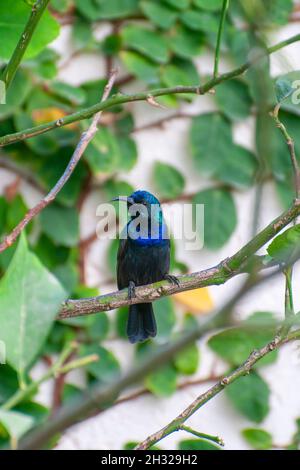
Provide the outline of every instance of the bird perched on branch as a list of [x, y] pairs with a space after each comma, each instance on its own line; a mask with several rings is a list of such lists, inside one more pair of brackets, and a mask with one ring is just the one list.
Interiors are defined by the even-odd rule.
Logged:
[[[119, 290], [128, 287], [128, 296], [132, 299], [135, 295], [135, 287], [159, 281], [165, 279], [178, 285], [177, 277], [169, 275], [170, 257], [170, 242], [160, 203], [156, 197], [147, 191], [140, 190], [135, 192], [129, 197], [117, 197], [112, 201], [126, 201], [129, 215], [129, 221], [122, 233], [119, 246], [117, 262], [117, 281]], [[131, 343], [140, 342], [157, 335], [157, 328], [152, 303], [130, 305], [127, 326], [127, 335]]]

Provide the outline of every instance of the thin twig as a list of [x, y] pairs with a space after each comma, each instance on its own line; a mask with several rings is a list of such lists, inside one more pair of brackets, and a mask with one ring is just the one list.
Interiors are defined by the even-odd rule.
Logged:
[[[163, 347], [141, 362], [134, 368], [125, 375], [112, 381], [110, 384], [104, 385], [99, 383], [83, 395], [76, 399], [71, 403], [61, 408], [54, 417], [36, 429], [31, 430], [21, 441], [19, 447], [21, 449], [37, 449], [43, 447], [49, 440], [53, 436], [95, 412], [103, 407], [112, 406], [113, 398], [118, 396], [125, 388], [136, 383], [142, 379], [148, 374], [159, 367], [165, 364], [177, 353], [212, 329], [226, 324], [231, 315], [232, 310], [238, 301], [247, 293], [255, 287], [270, 279], [280, 271], [277, 271], [263, 278], [249, 279], [227, 303], [224, 307], [204, 321], [202, 324], [184, 334], [176, 340]], [[260, 351], [260, 358], [254, 352], [249, 363], [248, 370], [262, 357], [272, 350], [279, 347], [278, 342], [272, 342], [265, 349]], [[236, 372], [232, 381], [244, 374], [244, 367], [241, 372]], [[285, 339], [284, 342], [298, 338], [299, 330], [298, 335], [294, 334]], [[225, 385], [221, 381], [221, 389]], [[229, 379], [225, 377], [225, 381], [230, 380], [230, 375]], [[280, 344], [284, 344], [282, 339]]]
[[152, 446], [167, 436], [180, 429], [183, 423], [189, 418], [205, 404], [222, 391], [226, 387], [241, 377], [248, 374], [257, 362], [271, 352], [290, 341], [300, 338], [300, 330], [297, 330], [297, 334], [294, 333], [293, 337], [288, 337], [284, 338], [276, 337], [269, 343], [260, 349], [253, 351], [245, 362], [239, 367], [221, 380], [207, 391], [195, 399], [190, 405], [168, 424], [164, 427], [150, 436], [135, 448], [138, 450], [145, 450]]
[[[42, 199], [31, 209], [28, 212], [23, 219], [7, 237], [4, 240], [0, 245], [0, 253], [9, 248], [32, 219], [37, 215], [47, 206], [53, 201], [69, 179], [81, 158], [88, 145], [93, 138], [97, 131], [102, 111], [98, 111], [95, 115], [91, 124], [87, 131], [82, 133], [81, 137], [65, 171], [59, 180], [47, 195]], [[113, 86], [116, 75], [116, 71], [112, 71], [110, 78], [104, 90], [101, 102], [104, 102], [108, 97]]]
[[3, 73], [1, 79], [5, 84], [7, 91], [12, 81], [21, 62], [30, 42], [32, 37], [41, 18], [44, 12], [47, 7], [50, 0], [37, 0], [32, 7], [31, 14], [25, 26], [24, 30], [14, 51], [12, 56]]
[[157, 89], [130, 95], [117, 94], [103, 103], [97, 104], [74, 113], [57, 120], [53, 121], [28, 129], [12, 134], [7, 135], [0, 138], [0, 148], [10, 144], [37, 136], [63, 126], [89, 118], [98, 112], [116, 105], [128, 103], [136, 101], [146, 101], [150, 94], [153, 98], [172, 94], [180, 94], [187, 93], [201, 95], [205, 94], [221, 83], [241, 75], [251, 67], [256, 62], [264, 57], [300, 40], [300, 34], [297, 34], [263, 51], [252, 59], [235, 69], [210, 80], [201, 86], [180, 86]]
[[221, 15], [218, 32], [216, 48], [215, 55], [214, 68], [214, 72], [213, 74], [214, 78], [218, 77], [219, 73], [219, 62], [221, 43], [222, 37], [226, 16], [226, 15], [229, 5], [229, 0], [223, 0]]

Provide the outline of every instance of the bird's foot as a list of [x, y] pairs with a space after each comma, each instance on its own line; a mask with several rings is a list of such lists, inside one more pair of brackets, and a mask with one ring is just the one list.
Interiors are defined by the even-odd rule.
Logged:
[[168, 274], [167, 273], [164, 277], [164, 279], [170, 282], [170, 283], [179, 287], [180, 286], [180, 282], [178, 278], [176, 276]]
[[129, 282], [128, 291], [128, 298], [131, 299], [135, 297], [135, 283], [132, 281]]

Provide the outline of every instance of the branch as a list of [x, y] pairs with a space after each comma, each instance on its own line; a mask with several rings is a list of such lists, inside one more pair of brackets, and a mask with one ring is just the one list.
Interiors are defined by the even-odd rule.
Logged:
[[236, 253], [232, 256], [224, 260], [216, 266], [202, 271], [178, 277], [179, 282], [179, 286], [175, 286], [165, 281], [162, 281], [144, 286], [137, 287], [135, 291], [136, 296], [129, 301], [127, 289], [111, 293], [96, 297], [76, 300], [69, 300], [64, 303], [60, 312], [57, 318], [62, 319], [106, 311], [132, 304], [154, 301], [163, 296], [172, 295], [179, 292], [190, 290], [211, 285], [221, 285], [233, 277], [242, 272], [247, 272], [247, 267], [245, 265], [255, 253], [278, 233], [296, 217], [300, 214], [300, 200], [296, 200], [291, 208], [278, 217]]
[[213, 74], [214, 78], [217, 78], [219, 74], [219, 61], [221, 42], [222, 37], [226, 16], [226, 15], [229, 5], [229, 0], [223, 0], [223, 4], [221, 13], [221, 17], [219, 27], [217, 39], [216, 49], [215, 53], [214, 72]]
[[283, 123], [279, 120], [280, 102], [275, 108], [271, 115], [275, 121], [276, 125], [283, 135], [286, 141], [289, 150], [290, 156], [295, 178], [295, 183], [296, 197], [299, 198], [300, 196], [300, 170], [297, 158], [296, 156], [295, 145], [293, 138], [291, 137]]
[[137, 450], [145, 450], [154, 445], [168, 435], [173, 433], [181, 429], [183, 424], [189, 418], [205, 404], [222, 391], [226, 387], [241, 377], [248, 374], [257, 362], [268, 354], [286, 343], [300, 338], [300, 330], [298, 330], [292, 335], [284, 338], [276, 337], [269, 343], [260, 349], [253, 351], [245, 362], [239, 367], [221, 380], [207, 391], [195, 399], [189, 406], [167, 425], [160, 430], [150, 436], [135, 448]]
[[[99, 111], [94, 117], [90, 126], [86, 132], [82, 133], [81, 137], [65, 171], [56, 184], [46, 196], [42, 199], [31, 209], [27, 213], [24, 218], [4, 240], [0, 245], [0, 253], [9, 248], [32, 219], [37, 215], [47, 206], [53, 201], [69, 179], [81, 158], [88, 145], [96, 133], [101, 115], [103, 111]], [[116, 71], [113, 71], [105, 88], [101, 102], [104, 102], [108, 97], [113, 86], [116, 75]]]
[[5, 84], [7, 91], [15, 75], [18, 68], [27, 49], [36, 28], [44, 12], [47, 7], [50, 0], [37, 0], [32, 7], [31, 14], [25, 26], [24, 30], [14, 51], [12, 56], [3, 73], [1, 79]]
[[119, 94], [112, 97], [103, 103], [97, 104], [59, 119], [25, 130], [12, 134], [7, 135], [0, 138], [0, 148], [7, 145], [37, 136], [63, 126], [89, 118], [100, 111], [118, 105], [136, 101], [145, 101], [149, 100], [149, 95], [153, 98], [173, 94], [181, 94], [186, 93], [202, 95], [208, 92], [218, 84], [236, 77], [242, 74], [251, 67], [251, 65], [267, 55], [269, 55], [291, 44], [300, 40], [300, 33], [275, 45], [260, 53], [253, 59], [247, 62], [235, 69], [210, 80], [201, 86], [181, 86], [157, 89], [130, 95]]
[[[202, 324], [182, 335], [176, 340], [162, 347], [151, 355], [151, 356], [140, 361], [136, 367], [120, 378], [113, 380], [110, 384], [104, 385], [100, 382], [69, 404], [62, 407], [52, 419], [28, 433], [22, 440], [19, 447], [21, 449], [37, 449], [43, 447], [49, 440], [53, 436], [94, 413], [105, 407], [112, 406], [115, 398], [126, 388], [136, 383], [141, 380], [151, 372], [164, 365], [179, 352], [206, 333], [217, 327], [225, 326], [232, 311], [237, 302], [247, 293], [252, 289], [282, 271], [277, 271], [263, 278], [249, 279], [231, 299], [218, 311], [213, 315], [203, 321]], [[291, 340], [298, 339], [299, 329], [288, 337]], [[279, 347], [279, 344], [274, 343], [274, 348]], [[261, 357], [269, 352], [267, 350]]]

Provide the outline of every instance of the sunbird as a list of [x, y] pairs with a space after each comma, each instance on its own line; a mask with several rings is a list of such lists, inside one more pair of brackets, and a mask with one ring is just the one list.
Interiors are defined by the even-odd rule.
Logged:
[[[167, 226], [165, 222], [159, 200], [152, 194], [143, 190], [139, 190], [127, 197], [117, 197], [112, 201], [126, 201], [129, 215], [129, 221], [123, 230], [120, 240], [117, 258], [117, 284], [119, 289], [128, 288], [128, 296], [131, 300], [135, 295], [135, 287], [152, 283], [165, 279], [174, 284], [179, 285], [179, 281], [176, 277], [169, 274], [170, 260], [170, 241]], [[127, 336], [131, 343], [141, 342], [151, 337], [155, 337], [157, 333], [157, 328], [152, 303], [148, 302], [129, 306], [129, 312], [127, 324]]]

